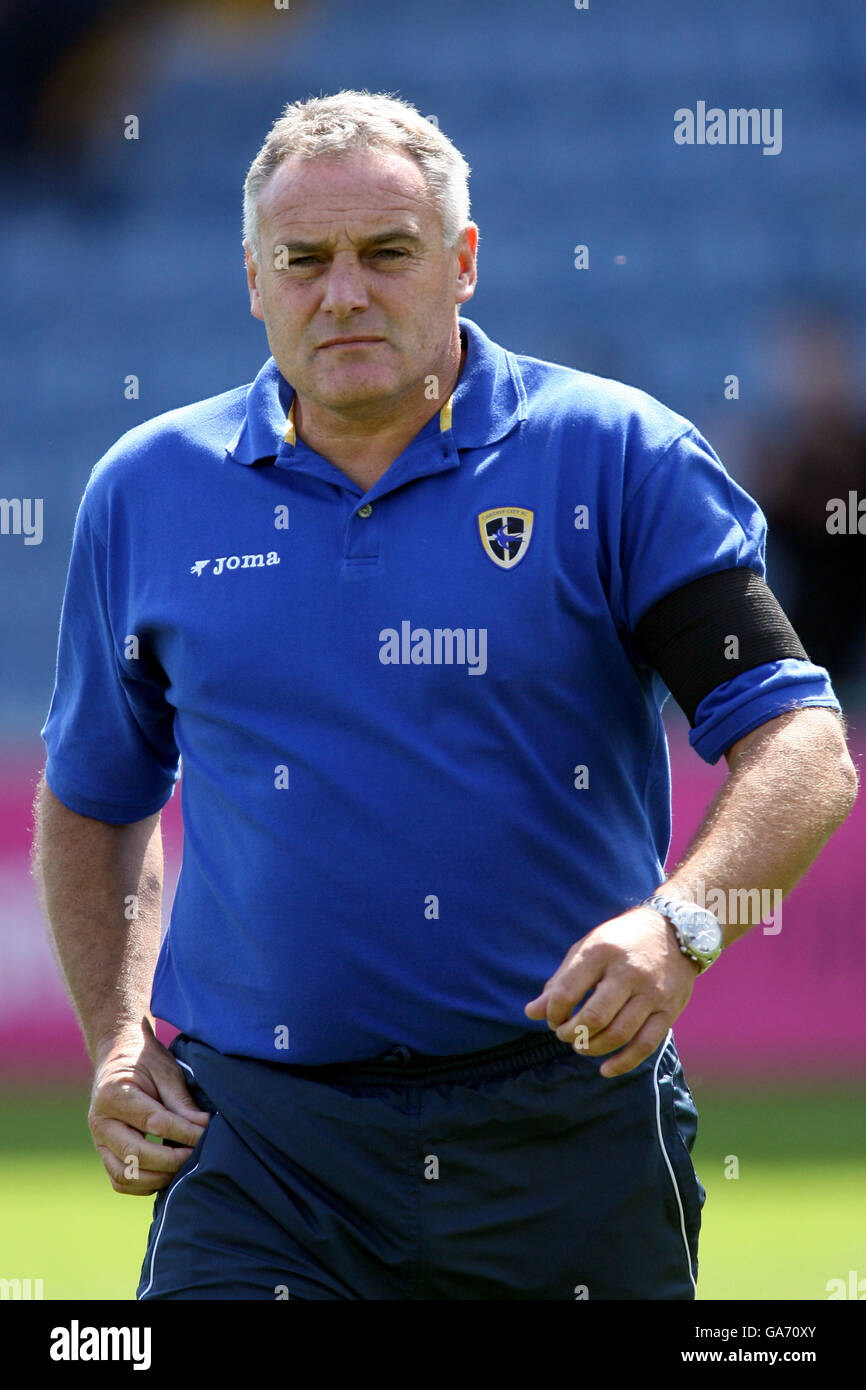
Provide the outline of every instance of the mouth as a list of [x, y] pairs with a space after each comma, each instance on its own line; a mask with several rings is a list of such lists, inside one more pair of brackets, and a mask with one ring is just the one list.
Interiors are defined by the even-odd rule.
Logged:
[[376, 344], [385, 341], [381, 338], [369, 337], [357, 337], [355, 338], [339, 338], [327, 341], [319, 346], [321, 348], [333, 348], [362, 347]]

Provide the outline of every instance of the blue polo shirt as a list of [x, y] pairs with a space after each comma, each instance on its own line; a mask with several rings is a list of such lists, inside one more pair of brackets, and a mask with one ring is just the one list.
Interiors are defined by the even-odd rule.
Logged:
[[[670, 767], [661, 711], [668, 690], [631, 645], [636, 622], [665, 594], [707, 573], [740, 565], [765, 576], [765, 518], [689, 421], [627, 385], [507, 351], [461, 317], [466, 364], [453, 394], [367, 493], [293, 434], [292, 388], [270, 358], [252, 384], [170, 412], [129, 431], [94, 467], [78, 513], [61, 621], [56, 686], [44, 730], [48, 787], [76, 813], [122, 824], [156, 813], [172, 794], [182, 761], [183, 861], [174, 907], [155, 972], [154, 1014], [221, 1051], [304, 1065], [371, 1058], [399, 1043], [424, 1053], [453, 1054], [502, 1044], [534, 1028], [523, 1012], [577, 938], [641, 900], [661, 882], [670, 836]], [[701, 701], [689, 739], [710, 764], [737, 739], [790, 706], [838, 706], [826, 669], [788, 658], [734, 676]]]

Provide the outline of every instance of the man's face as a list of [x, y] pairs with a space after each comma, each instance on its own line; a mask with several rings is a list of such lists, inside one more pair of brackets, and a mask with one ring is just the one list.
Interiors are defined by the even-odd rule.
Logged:
[[[395, 405], [424, 386], [424, 378], [446, 354], [455, 332], [455, 308], [474, 294], [477, 230], [471, 224], [451, 251], [443, 246], [441, 224], [415, 160], [390, 150], [368, 150], [341, 158], [289, 159], [276, 170], [262, 190], [259, 201], [260, 264], [255, 263], [245, 242], [252, 314], [264, 321], [271, 351], [283, 376], [304, 396], [328, 408], [362, 414]], [[322, 346], [339, 336], [377, 339], [350, 346]]]

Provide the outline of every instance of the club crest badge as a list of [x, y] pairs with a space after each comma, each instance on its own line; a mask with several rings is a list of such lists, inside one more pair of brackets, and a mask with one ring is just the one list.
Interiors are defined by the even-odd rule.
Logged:
[[513, 568], [525, 556], [532, 535], [534, 514], [532, 510], [516, 507], [501, 507], [486, 510], [478, 515], [479, 534], [484, 551], [497, 566], [507, 569]]

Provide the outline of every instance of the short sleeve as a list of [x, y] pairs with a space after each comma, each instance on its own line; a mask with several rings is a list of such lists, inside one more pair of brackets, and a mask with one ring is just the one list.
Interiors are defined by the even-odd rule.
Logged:
[[628, 628], [632, 634], [642, 616], [663, 597], [695, 579], [725, 568], [744, 565], [765, 578], [766, 519], [757, 503], [730, 476], [709, 444], [693, 427], [677, 437], [623, 502], [621, 561]]
[[733, 743], [769, 720], [790, 709], [816, 706], [832, 708], [841, 714], [841, 706], [834, 693], [828, 671], [807, 661], [787, 658], [779, 661], [760, 665], [715, 688], [698, 705], [689, 741], [704, 761], [714, 764]]
[[76, 520], [60, 623], [55, 686], [49, 712], [41, 733], [47, 749], [45, 776], [48, 786], [61, 802], [77, 813], [111, 823], [127, 824], [154, 814], [169, 800], [179, 775], [180, 759], [173, 732], [174, 710], [165, 700], [164, 682], [156, 665], [128, 639], [135, 634], [114, 633], [110, 617], [110, 558], [90, 515], [91, 496], [88, 490], [82, 500]]
[[[748, 567], [765, 580], [766, 519], [757, 502], [731, 478], [711, 446], [693, 426], [681, 434], [651, 466], [624, 501], [621, 548], [624, 600], [630, 637], [642, 617], [664, 596], [700, 577], [731, 567]], [[707, 763], [715, 763], [729, 746], [761, 724], [792, 708], [815, 705], [841, 710], [826, 669], [805, 660], [788, 658], [754, 667], [719, 685], [698, 704], [689, 738], [696, 751]]]

